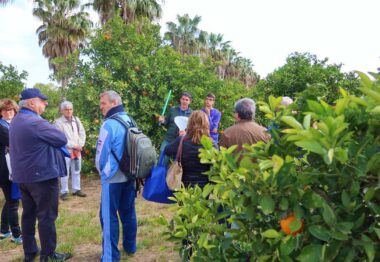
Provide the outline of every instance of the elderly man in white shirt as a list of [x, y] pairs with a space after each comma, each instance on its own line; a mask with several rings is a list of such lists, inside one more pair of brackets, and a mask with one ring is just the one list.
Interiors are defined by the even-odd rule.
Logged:
[[68, 188], [69, 180], [69, 176], [71, 172], [72, 180], [72, 194], [76, 196], [82, 197], [86, 197], [86, 194], [81, 191], [80, 181], [81, 159], [81, 152], [85, 144], [86, 136], [85, 131], [83, 125], [78, 117], [73, 116], [73, 105], [70, 101], [65, 101], [60, 104], [60, 109], [61, 117], [55, 120], [54, 125], [66, 135], [68, 142], [66, 146], [70, 153], [71, 158], [66, 158], [67, 176], [61, 178], [61, 185], [60, 198], [63, 200], [67, 200], [69, 191]]

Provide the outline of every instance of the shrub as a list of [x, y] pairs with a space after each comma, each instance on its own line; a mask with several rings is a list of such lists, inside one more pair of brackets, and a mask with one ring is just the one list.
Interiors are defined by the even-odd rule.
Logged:
[[[204, 140], [204, 149], [199, 150], [203, 163], [210, 163], [212, 167], [208, 174], [211, 183], [202, 189], [196, 188], [182, 189], [174, 195], [178, 204], [174, 207], [175, 214], [171, 223], [167, 222], [170, 238], [176, 241], [187, 239], [181, 250], [184, 257], [192, 250], [192, 260], [198, 261], [290, 261], [378, 261], [380, 257], [380, 89], [379, 80], [372, 82], [362, 74], [361, 98], [340, 89], [341, 96], [332, 106], [323, 101], [307, 100], [305, 107], [299, 108], [297, 102], [286, 108], [280, 106], [281, 98], [269, 97], [268, 103], [261, 102], [260, 110], [264, 112], [266, 118], [278, 128], [272, 130], [272, 140], [266, 144], [244, 145], [248, 151], [240, 162], [234, 152], [235, 146], [228, 149], [221, 148], [220, 153]], [[292, 214], [296, 217], [289, 225], [291, 232], [296, 232], [303, 227], [303, 231], [294, 236], [286, 234], [280, 229], [280, 221]], [[229, 228], [223, 220], [233, 225]]]

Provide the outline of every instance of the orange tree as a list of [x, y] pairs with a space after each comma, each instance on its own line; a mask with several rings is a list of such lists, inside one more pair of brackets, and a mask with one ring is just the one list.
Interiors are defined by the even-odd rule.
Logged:
[[[307, 100], [307, 107], [298, 108], [296, 103], [286, 108], [280, 107], [281, 98], [269, 97], [268, 103], [260, 102], [260, 109], [276, 128], [272, 132], [272, 140], [266, 144], [246, 145], [247, 152], [239, 163], [233, 153], [235, 146], [228, 149], [222, 148], [219, 153], [207, 140], [203, 141], [205, 149], [199, 150], [203, 163], [210, 163], [212, 167], [208, 174], [211, 184], [205, 186], [202, 191], [199, 187], [179, 190], [175, 195], [177, 204], [173, 206], [174, 216], [170, 223], [162, 219], [169, 229], [168, 234], [175, 241], [187, 239], [181, 246], [183, 258], [191, 254], [193, 261], [336, 261], [379, 261], [380, 256], [380, 75], [373, 75], [378, 78], [374, 83], [361, 73], [362, 84], [360, 97], [348, 93], [341, 88], [341, 96], [332, 106], [324, 101]], [[286, 223], [290, 230], [285, 233], [280, 228], [280, 223]]]
[[88, 141], [87, 146], [90, 150], [90, 158], [93, 157], [96, 138], [102, 119], [98, 104], [98, 97], [101, 92], [112, 89], [121, 94], [127, 112], [134, 117], [141, 129], [159, 146], [164, 132], [163, 128], [158, 126], [157, 115], [161, 113], [169, 88], [174, 92], [169, 105], [177, 105], [181, 91], [190, 91], [193, 95], [193, 100], [191, 105], [192, 109], [200, 109], [203, 104], [204, 97], [209, 92], [214, 92], [218, 99], [215, 106], [225, 113], [222, 119], [222, 128], [229, 125], [233, 122], [232, 113], [233, 103], [242, 96], [249, 96], [252, 91], [244, 87], [241, 83], [233, 81], [223, 81], [218, 79], [214, 71], [216, 66], [211, 59], [200, 60], [199, 57], [182, 55], [169, 46], [164, 45], [159, 32], [160, 27], [149, 23], [134, 23], [126, 25], [117, 17], [107, 23], [95, 33], [87, 49], [82, 52], [86, 59], [82, 59], [70, 84], [67, 94], [67, 98], [74, 102], [75, 110], [82, 118], [88, 134]]

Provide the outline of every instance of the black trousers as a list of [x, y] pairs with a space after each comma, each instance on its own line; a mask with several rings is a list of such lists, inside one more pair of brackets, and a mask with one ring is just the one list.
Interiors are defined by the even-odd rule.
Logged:
[[41, 259], [46, 258], [54, 253], [56, 248], [56, 232], [55, 223], [58, 213], [58, 195], [59, 191], [58, 178], [53, 178], [55, 179], [32, 183], [20, 183], [19, 186], [21, 193], [21, 198], [23, 207], [22, 218], [23, 246], [25, 256], [37, 253], [38, 249], [35, 237], [36, 220], [38, 220], [38, 231], [40, 240], [41, 250], [40, 255]]
[[19, 204], [19, 200], [15, 200], [11, 198], [11, 182], [9, 182], [5, 184], [0, 184], [0, 186], [4, 194], [5, 200], [1, 213], [1, 233], [8, 233], [10, 229], [11, 231], [13, 236], [17, 238], [21, 235], [21, 232], [19, 223], [18, 212]]

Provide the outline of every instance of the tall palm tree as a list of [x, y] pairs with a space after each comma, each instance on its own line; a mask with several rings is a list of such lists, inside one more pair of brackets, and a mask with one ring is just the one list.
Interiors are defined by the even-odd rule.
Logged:
[[197, 51], [199, 45], [198, 41], [201, 34], [201, 32], [198, 27], [202, 17], [196, 15], [193, 19], [188, 14], [182, 15], [184, 16], [177, 15], [178, 26], [175, 22], [167, 22], [168, 30], [165, 34], [164, 38], [169, 41], [172, 46], [178, 51], [183, 54], [190, 54], [188, 55], [198, 54]]
[[[52, 62], [53, 59], [60, 57], [66, 58], [84, 44], [85, 38], [89, 35], [92, 24], [89, 18], [89, 14], [83, 11], [83, 8], [80, 8], [80, 0], [36, 0], [36, 6], [33, 10], [33, 15], [41, 19], [43, 23], [37, 30], [39, 41], [39, 45], [42, 46], [42, 54], [49, 59], [49, 67], [56, 73], [57, 68]], [[61, 85], [65, 85], [63, 81]]]
[[[99, 12], [101, 23], [104, 23], [119, 13], [125, 22], [125, 23], [129, 23], [138, 19], [142, 18], [146, 18], [151, 21], [162, 16], [162, 10], [161, 6], [157, 0], [94, 0], [92, 4], [95, 11]], [[163, 0], [160, 1], [163, 3]]]

